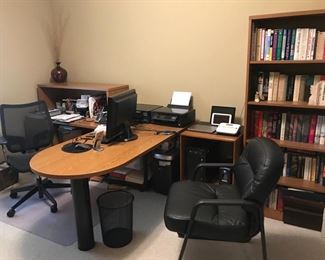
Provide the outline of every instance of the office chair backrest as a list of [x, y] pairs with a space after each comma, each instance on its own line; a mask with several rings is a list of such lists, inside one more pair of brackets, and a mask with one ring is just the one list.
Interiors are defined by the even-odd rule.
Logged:
[[250, 140], [248, 144], [245, 148], [238, 162], [235, 166], [234, 173], [235, 171], [235, 181], [243, 199], [253, 200], [263, 205], [265, 201], [276, 184], [282, 173], [284, 161], [284, 156], [282, 151], [276, 143], [270, 139], [264, 138], [255, 138]]
[[50, 145], [53, 139], [53, 126], [46, 103], [41, 101], [25, 104], [4, 104], [0, 105], [0, 114], [2, 133], [7, 141], [7, 149], [11, 152], [23, 152], [31, 150], [35, 150]]

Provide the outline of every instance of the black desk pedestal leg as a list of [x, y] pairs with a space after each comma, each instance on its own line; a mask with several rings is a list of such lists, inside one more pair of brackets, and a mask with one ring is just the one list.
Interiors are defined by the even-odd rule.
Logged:
[[75, 213], [77, 234], [78, 240], [78, 247], [81, 251], [85, 251], [89, 250], [93, 248], [95, 244], [94, 239], [93, 226], [92, 221], [91, 206], [89, 190], [88, 179], [76, 179], [71, 181], [72, 193]]

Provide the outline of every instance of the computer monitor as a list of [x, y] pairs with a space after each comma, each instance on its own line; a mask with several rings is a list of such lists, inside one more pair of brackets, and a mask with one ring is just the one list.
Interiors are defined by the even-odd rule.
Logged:
[[134, 120], [136, 112], [137, 99], [137, 95], [134, 89], [132, 89], [113, 96], [107, 98], [107, 112], [106, 135], [102, 142], [105, 143], [109, 143], [115, 141], [129, 141], [137, 139], [137, 135], [133, 134], [130, 126]]

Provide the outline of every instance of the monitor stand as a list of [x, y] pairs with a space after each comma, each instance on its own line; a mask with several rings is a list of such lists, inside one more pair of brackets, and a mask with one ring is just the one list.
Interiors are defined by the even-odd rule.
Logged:
[[127, 142], [128, 141], [136, 140], [138, 137], [137, 135], [133, 133], [129, 123], [125, 123], [124, 126], [123, 133], [121, 137], [122, 137], [123, 141]]
[[103, 140], [102, 141], [103, 144], [107, 144], [115, 141], [118, 142], [126, 142], [134, 140], [135, 140], [139, 137], [137, 135], [133, 133], [129, 123], [124, 123], [123, 129], [118, 133], [115, 135], [111, 137], [104, 136]]

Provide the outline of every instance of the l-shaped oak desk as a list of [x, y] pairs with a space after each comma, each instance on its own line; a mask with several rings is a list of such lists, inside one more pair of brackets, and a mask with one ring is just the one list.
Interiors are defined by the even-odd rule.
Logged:
[[[134, 132], [138, 135], [138, 139], [130, 142], [116, 143], [112, 145], [103, 145], [104, 150], [100, 152], [93, 150], [82, 153], [66, 153], [61, 150], [62, 146], [70, 141], [58, 144], [41, 151], [32, 158], [30, 165], [33, 172], [45, 177], [61, 179], [71, 179], [72, 195], [74, 206], [79, 249], [83, 251], [89, 250], [95, 246], [94, 239], [88, 180], [92, 177], [102, 175], [122, 166], [137, 158], [147, 154], [159, 146], [164, 142], [176, 136], [174, 135], [156, 135], [155, 131], [170, 130], [180, 133], [180, 179], [186, 178], [184, 173], [185, 169], [185, 148], [189, 145], [194, 145], [198, 142], [204, 141], [211, 143], [221, 143], [231, 148], [231, 162], [235, 162], [238, 158], [241, 152], [243, 143], [243, 137], [241, 133], [239, 136], [227, 136], [187, 131], [181, 132], [185, 129], [151, 124], [146, 124], [144, 128], [154, 130], [152, 131], [143, 131], [139, 129]], [[39, 99], [45, 101], [49, 108], [54, 108], [57, 101], [67, 97], [74, 98], [79, 98], [80, 94], [99, 95], [105, 94], [107, 97], [129, 89], [128, 85], [118, 84], [71, 83], [47, 83], [45, 84], [39, 84], [37, 91]], [[86, 120], [79, 120], [69, 124], [72, 126], [89, 129], [93, 129], [98, 125], [94, 122], [90, 122]]]
[[128, 163], [133, 160], [146, 154], [160, 145], [169, 139], [175, 137], [175, 134], [167, 135], [157, 135], [155, 131], [170, 130], [179, 133], [184, 129], [164, 126], [147, 124], [144, 132], [140, 129], [134, 131], [138, 135], [138, 139], [128, 142], [121, 142], [110, 145], [101, 145], [104, 149], [100, 152], [93, 150], [81, 153], [66, 153], [61, 150], [62, 146], [70, 141], [58, 144], [45, 149], [36, 154], [31, 160], [30, 165], [33, 172], [42, 176], [50, 178], [63, 179], [71, 179], [72, 195], [74, 206], [79, 249], [83, 251], [89, 250], [95, 246], [94, 238], [88, 181], [90, 177], [102, 175], [107, 173]]

